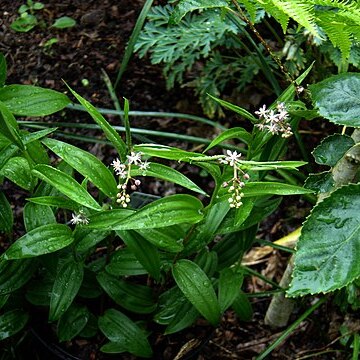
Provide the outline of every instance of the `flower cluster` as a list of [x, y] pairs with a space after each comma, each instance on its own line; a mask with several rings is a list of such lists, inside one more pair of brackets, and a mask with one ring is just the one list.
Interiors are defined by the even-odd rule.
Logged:
[[269, 131], [275, 135], [281, 134], [282, 137], [286, 138], [292, 135], [292, 130], [290, 126], [287, 121], [288, 121], [289, 115], [287, 111], [284, 103], [278, 103], [277, 108], [276, 106], [276, 111], [268, 109], [266, 109], [266, 105], [263, 105], [259, 110], [254, 113], [259, 116], [259, 117], [262, 122], [255, 125], [261, 130], [265, 129]]
[[72, 219], [70, 221], [71, 224], [74, 225], [80, 224], [81, 225], [85, 225], [89, 224], [89, 220], [86, 216], [84, 212], [81, 209], [78, 214], [73, 213], [72, 215]]
[[130, 185], [131, 190], [135, 191], [141, 185], [141, 181], [137, 179], [133, 179], [130, 174], [131, 172], [131, 166], [134, 165], [138, 166], [140, 170], [142, 170], [145, 174], [151, 163], [142, 160], [141, 155], [142, 157], [142, 152], [135, 152], [131, 151], [130, 155], [127, 155], [127, 159], [125, 163], [122, 163], [119, 159], [115, 159], [111, 164], [113, 168], [116, 175], [122, 180], [117, 187], [119, 191], [117, 194], [117, 201], [122, 207], [126, 208], [130, 200], [130, 195], [127, 193], [128, 185]]
[[237, 153], [237, 151], [233, 151], [227, 150], [227, 155], [219, 159], [220, 163], [231, 166], [233, 169], [233, 175], [232, 179], [228, 182], [224, 182], [223, 185], [224, 188], [228, 188], [228, 192], [232, 195], [228, 200], [231, 208], [239, 208], [243, 205], [242, 200], [243, 195], [242, 189], [245, 185], [244, 180], [249, 180], [250, 176], [241, 169], [241, 165], [240, 161], [241, 157], [241, 153]]

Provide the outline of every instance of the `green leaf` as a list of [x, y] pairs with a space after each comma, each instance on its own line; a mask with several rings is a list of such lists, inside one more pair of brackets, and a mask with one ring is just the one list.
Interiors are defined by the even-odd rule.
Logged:
[[37, 18], [33, 15], [23, 12], [22, 16], [21, 16], [17, 18], [10, 24], [10, 28], [15, 31], [20, 32], [27, 32], [34, 28], [37, 24], [38, 23]]
[[[122, 348], [129, 352], [137, 356], [144, 357], [152, 357], [152, 351], [149, 343], [144, 333], [135, 323], [122, 313], [114, 309], [109, 309], [105, 311], [104, 315], [99, 317], [98, 325], [100, 329], [111, 342], [124, 344]], [[125, 350], [119, 350], [124, 352]]]
[[215, 292], [210, 280], [204, 272], [198, 265], [191, 261], [186, 259], [181, 259], [173, 266], [173, 276], [177, 284], [186, 297], [193, 305], [211, 324], [215, 326], [219, 323], [220, 317], [220, 309]]
[[116, 276], [130, 276], [143, 275], [148, 273], [147, 271], [140, 262], [134, 254], [127, 248], [122, 248], [113, 253], [109, 263], [106, 267], [106, 271], [110, 274]]
[[36, 269], [38, 264], [36, 260], [32, 259], [24, 259], [20, 260], [8, 261], [0, 260], [0, 295], [11, 293], [20, 288], [29, 281]]
[[282, 183], [270, 182], [248, 182], [243, 189], [244, 197], [249, 197], [267, 195], [298, 195], [310, 193], [313, 193], [313, 191], [309, 189], [306, 189], [302, 187]]
[[43, 225], [52, 224], [56, 224], [56, 219], [53, 212], [50, 207], [31, 203], [27, 203], [24, 208], [23, 215], [25, 228], [27, 232], [35, 229]]
[[217, 253], [214, 251], [210, 251], [204, 247], [204, 249], [198, 253], [199, 254], [195, 257], [194, 262], [204, 271], [206, 275], [210, 278], [213, 276], [217, 269], [218, 262]]
[[209, 150], [219, 144], [229, 139], [231, 139], [235, 138], [240, 140], [248, 144], [250, 143], [252, 139], [252, 135], [244, 129], [239, 127], [234, 127], [236, 128], [232, 128], [225, 131], [214, 139], [207, 147], [204, 151], [205, 152]]
[[351, 147], [355, 145], [354, 140], [350, 136], [338, 134], [334, 134], [327, 137], [314, 149], [312, 153], [314, 157], [316, 162], [321, 165], [327, 165], [333, 167], [344, 155]]
[[7, 162], [1, 170], [0, 172], [0, 176], [4, 176], [17, 185], [22, 188], [26, 190], [31, 191], [35, 184], [28, 161], [22, 157], [11, 157]]
[[54, 24], [50, 26], [59, 29], [61, 29], [73, 27], [76, 25], [76, 21], [72, 18], [67, 16], [63, 16], [55, 20]]
[[11, 310], [5, 313], [0, 316], [0, 340], [3, 340], [9, 337], [14, 335], [23, 329], [28, 321], [29, 317], [28, 313], [23, 310], [15, 309], [16, 310]]
[[83, 330], [87, 323], [90, 317], [90, 313], [87, 307], [83, 305], [72, 304], [64, 314], [60, 318], [58, 323], [57, 330], [58, 337], [60, 342], [64, 341], [68, 341], [72, 339], [76, 336]]
[[127, 218], [136, 212], [134, 210], [126, 209], [112, 209], [114, 210], [100, 211], [89, 216], [89, 223], [87, 226], [88, 229], [111, 229], [121, 220]]
[[13, 213], [10, 204], [7, 199], [4, 193], [0, 191], [0, 231], [4, 231], [6, 233], [10, 233], [12, 232], [13, 224]]
[[150, 243], [146, 240], [139, 234], [133, 231], [116, 231], [117, 234], [125, 243], [138, 260], [154, 279], [159, 280], [160, 276], [160, 268], [161, 266], [159, 253], [155, 246]]
[[42, 143], [38, 140], [30, 142], [26, 147], [27, 149], [28, 159], [29, 163], [38, 164], [50, 164], [50, 158], [45, 147], [41, 144]]
[[3, 87], [5, 84], [6, 79], [7, 75], [7, 65], [6, 60], [3, 54], [1, 52], [0, 54], [0, 87]]
[[199, 10], [213, 8], [228, 8], [228, 3], [224, 0], [181, 0], [176, 6], [172, 14], [170, 19], [170, 23], [174, 24], [178, 24], [181, 20], [186, 14], [195, 10]]
[[84, 270], [84, 278], [78, 293], [78, 296], [87, 299], [95, 299], [99, 297], [103, 294], [103, 292], [101, 288], [97, 283], [96, 276], [95, 272], [91, 271], [86, 268]]
[[117, 278], [104, 272], [102, 272], [97, 275], [97, 279], [101, 286], [104, 290], [117, 304], [130, 311], [141, 314], [145, 314], [152, 313], [156, 309], [156, 305], [153, 300], [153, 294], [151, 288], [141, 285], [132, 284], [123, 280]]
[[70, 102], [69, 98], [65, 95], [59, 92], [50, 89], [46, 89], [30, 85], [8, 85], [0, 90], [0, 99], [14, 115], [25, 116], [44, 116], [52, 114], [65, 108]]
[[179, 308], [172, 320], [165, 329], [164, 334], [165, 335], [173, 334], [189, 327], [198, 319], [200, 315], [198, 311], [187, 299], [183, 306]]
[[188, 195], [173, 195], [157, 200], [145, 206], [132, 215], [119, 222], [113, 226], [113, 229], [118, 230], [157, 228], [165, 227], [177, 224], [186, 223], [197, 223], [202, 219], [203, 215], [201, 214], [202, 208], [202, 203], [195, 197]]
[[360, 74], [356, 73], [342, 73], [344, 74], [335, 75], [309, 87], [314, 104], [319, 110], [320, 115], [336, 124], [354, 127], [360, 126]]
[[220, 273], [218, 289], [218, 295], [220, 307], [222, 313], [228, 309], [233, 303], [237, 297], [239, 293], [243, 280], [243, 274], [237, 272], [230, 268], [224, 268]]
[[93, 119], [101, 128], [104, 132], [108, 140], [113, 144], [119, 155], [122, 162], [126, 161], [127, 147], [125, 143], [116, 131], [105, 119], [93, 105], [79, 95], [67, 85], [71, 92], [79, 102], [86, 110]]
[[252, 307], [250, 302], [247, 296], [241, 290], [233, 302], [231, 306], [234, 311], [241, 321], [250, 321], [252, 317], [253, 313]]
[[60, 196], [44, 196], [40, 197], [36, 197], [30, 198], [25, 199], [30, 202], [35, 204], [53, 207], [64, 209], [73, 210], [71, 211], [78, 212], [79, 210], [79, 205], [75, 202], [73, 201]]
[[139, 169], [131, 169], [131, 176], [139, 176], [143, 175], [147, 176], [151, 176], [168, 181], [174, 183], [201, 194], [206, 195], [206, 193], [193, 182], [180, 172], [170, 167], [160, 164], [155, 163], [151, 163], [145, 173]]
[[13, 259], [19, 259], [39, 256], [45, 254], [51, 253], [61, 249], [71, 244], [74, 240], [71, 230], [68, 226], [61, 224], [48, 224], [36, 228], [30, 231], [14, 242], [3, 255], [4, 259], [8, 260]]
[[88, 251], [99, 243], [107, 237], [110, 233], [110, 231], [106, 230], [99, 231], [97, 230], [89, 230], [86, 226], [85, 228], [81, 227], [77, 227], [74, 233], [75, 243], [75, 251], [76, 251], [80, 253], [84, 253]]
[[46, 139], [42, 141], [46, 146], [65, 161], [77, 171], [92, 182], [96, 187], [109, 197], [115, 197], [117, 193], [117, 184], [113, 175], [105, 165], [93, 155], [76, 147], [54, 139]]
[[52, 288], [50, 300], [49, 321], [58, 320], [63, 313], [69, 308], [77, 294], [79, 290], [82, 283], [84, 272], [84, 266], [82, 263], [74, 261], [73, 259], [68, 260], [70, 261], [65, 261], [59, 264], [57, 274]]
[[102, 209], [101, 207], [87, 191], [77, 182], [70, 176], [63, 172], [50, 166], [41, 164], [34, 167], [32, 171], [33, 174], [46, 182], [74, 201], [84, 206], [98, 211]]
[[[24, 150], [25, 148], [20, 135], [18, 131], [18, 125], [15, 118], [14, 117], [7, 107], [1, 100], [1, 97], [0, 100], [0, 131], [2, 135], [3, 135], [21, 149]], [[1, 93], [2, 89], [0, 89]]]
[[309, 175], [304, 184], [304, 187], [312, 190], [317, 193], [325, 193], [330, 192], [333, 188], [335, 184], [331, 171], [327, 171], [329, 172], [324, 172], [316, 174], [309, 174]]
[[50, 296], [54, 280], [53, 276], [46, 273], [40, 280], [38, 277], [32, 280], [27, 284], [26, 288], [27, 290], [25, 296], [27, 300], [32, 304], [38, 306], [49, 306], [50, 302]]
[[359, 245], [360, 233], [360, 219], [359, 215], [360, 201], [360, 184], [351, 184], [340, 188], [314, 207], [311, 214], [304, 224], [297, 246], [293, 276], [293, 279], [287, 292], [289, 296], [301, 296], [309, 294], [330, 292], [344, 287], [360, 276], [360, 249]]

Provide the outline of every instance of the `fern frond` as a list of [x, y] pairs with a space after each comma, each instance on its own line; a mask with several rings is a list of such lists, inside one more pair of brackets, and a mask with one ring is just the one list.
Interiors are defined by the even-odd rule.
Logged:
[[288, 26], [289, 19], [289, 15], [287, 14], [283, 11], [275, 6], [274, 5], [271, 0], [256, 0], [259, 6], [260, 6], [270, 15], [280, 24], [282, 28], [285, 34]]

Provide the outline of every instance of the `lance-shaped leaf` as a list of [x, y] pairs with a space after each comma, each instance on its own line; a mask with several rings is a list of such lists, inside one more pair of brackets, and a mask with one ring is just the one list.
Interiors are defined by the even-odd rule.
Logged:
[[5, 313], [0, 316], [0, 340], [3, 340], [9, 337], [14, 335], [24, 328], [29, 318], [28, 313], [23, 310], [19, 309], [14, 309], [16, 310], [11, 310]]
[[172, 182], [179, 185], [196, 192], [205, 195], [207, 194], [193, 182], [180, 172], [170, 167], [160, 164], [155, 163], [151, 163], [145, 173], [139, 169], [131, 169], [131, 175], [134, 176], [144, 175], [147, 176], [151, 176], [168, 181]]
[[190, 152], [174, 147], [156, 144], [141, 144], [139, 145], [135, 145], [134, 148], [135, 150], [143, 153], [149, 156], [155, 156], [160, 158], [164, 158], [170, 160], [188, 161], [197, 157], [200, 158], [204, 157], [204, 155], [194, 152]]
[[[113, 343], [117, 343], [118, 349], [117, 353], [127, 351], [137, 356], [144, 357], [152, 357], [152, 350], [144, 332], [135, 323], [122, 313], [114, 309], [107, 309], [103, 316], [99, 317], [98, 325], [100, 329], [109, 340]], [[107, 344], [103, 346], [106, 350]]]
[[246, 294], [241, 291], [240, 291], [235, 299], [232, 304], [232, 308], [241, 321], [250, 321], [252, 317], [253, 313], [252, 307], [250, 302]]
[[188, 195], [173, 195], [155, 201], [145, 206], [132, 215], [113, 226], [113, 229], [118, 230], [122, 230], [154, 228], [159, 228], [184, 223], [196, 223], [200, 221], [203, 216], [201, 212], [203, 207], [201, 202], [195, 197]]
[[[21, 139], [21, 137], [18, 131], [18, 126], [16, 120], [13, 115], [8, 109], [2, 101], [0, 101], [0, 131], [2, 135], [3, 135], [21, 149], [24, 150], [24, 145]], [[0, 89], [0, 93], [1, 91], [3, 89]]]
[[75, 180], [69, 175], [61, 171], [50, 166], [41, 164], [34, 167], [32, 173], [39, 178], [43, 180], [74, 201], [84, 206], [98, 211], [102, 209], [101, 207], [87, 191]]
[[93, 229], [111, 229], [121, 220], [126, 218], [135, 213], [135, 210], [125, 209], [112, 209], [114, 210], [102, 211], [93, 214], [89, 216], [89, 223], [86, 228]]
[[79, 102], [86, 110], [96, 123], [100, 126], [108, 140], [113, 144], [118, 153], [120, 157], [121, 161], [125, 161], [126, 159], [127, 148], [125, 143], [120, 136], [116, 131], [105, 119], [93, 105], [78, 94], [67, 85], [71, 92]]
[[314, 192], [310, 189], [306, 189], [302, 187], [288, 184], [272, 182], [248, 182], [243, 189], [244, 197], [260, 196], [265, 195], [298, 195], [310, 193]]
[[106, 267], [106, 271], [110, 274], [116, 276], [142, 275], [148, 273], [141, 263], [131, 251], [127, 248], [122, 248], [113, 253], [109, 263]]
[[224, 268], [220, 273], [219, 283], [218, 288], [218, 295], [220, 307], [222, 312], [228, 309], [233, 303], [237, 297], [239, 293], [243, 280], [243, 274], [232, 270], [231, 268]]
[[27, 203], [24, 208], [23, 215], [25, 228], [27, 232], [28, 232], [43, 225], [50, 224], [56, 224], [56, 219], [54, 214], [50, 207], [31, 203]]
[[304, 224], [297, 246], [292, 282], [288, 291], [288, 296], [300, 296], [317, 293], [324, 293], [342, 288], [360, 276], [360, 249], [359, 245], [360, 237], [360, 219], [359, 215], [360, 201], [360, 184], [344, 186], [335, 191], [328, 197], [314, 207], [311, 214]]
[[58, 208], [71, 210], [74, 212], [78, 212], [79, 210], [79, 204], [73, 201], [60, 196], [42, 196], [40, 197], [36, 197], [25, 199], [30, 202], [34, 204]]
[[132, 284], [123, 280], [117, 278], [103, 271], [97, 275], [97, 279], [101, 286], [104, 290], [117, 304], [130, 311], [141, 314], [145, 314], [153, 312], [156, 308], [156, 304], [154, 303], [152, 290], [148, 287], [143, 285]]
[[0, 192], [0, 231], [5, 231], [3, 232], [9, 233], [12, 231], [13, 223], [13, 213], [10, 204], [7, 199], [3, 192]]
[[360, 126], [360, 74], [356, 73], [342, 73], [344, 74], [335, 75], [309, 87], [314, 104], [318, 108], [320, 115], [336, 124], [343, 125], [347, 125], [352, 127], [356, 127]]
[[74, 240], [71, 229], [67, 226], [62, 224], [47, 224], [33, 229], [17, 240], [11, 245], [3, 255], [4, 259], [8, 260], [34, 257], [54, 252], [63, 248], [71, 244]]
[[50, 302], [49, 321], [58, 320], [63, 313], [69, 308], [78, 292], [82, 283], [84, 272], [84, 265], [71, 259], [70, 261], [65, 261], [59, 265], [57, 275], [55, 279], [51, 293]]
[[114, 176], [104, 164], [93, 155], [72, 145], [53, 139], [46, 139], [42, 142], [55, 153], [86, 178], [90, 180], [93, 184], [105, 194], [110, 197], [115, 197], [117, 193], [116, 182]]
[[181, 259], [173, 266], [173, 276], [179, 288], [193, 305], [213, 326], [217, 325], [220, 319], [220, 309], [215, 292], [210, 280], [202, 269], [198, 265], [191, 261], [186, 259]]
[[61, 110], [69, 104], [70, 102], [69, 98], [65, 95], [59, 92], [49, 89], [47, 89], [30, 85], [9, 85], [0, 89], [0, 99], [13, 114], [23, 116], [46, 116]]

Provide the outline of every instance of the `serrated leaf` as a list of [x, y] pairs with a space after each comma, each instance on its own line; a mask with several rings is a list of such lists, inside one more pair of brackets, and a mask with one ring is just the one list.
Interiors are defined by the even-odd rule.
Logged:
[[243, 280], [243, 274], [238, 272], [234, 271], [230, 268], [224, 268], [220, 273], [218, 289], [218, 295], [220, 307], [222, 313], [228, 309], [233, 303], [237, 297], [239, 293]]
[[158, 280], [159, 280], [160, 276], [160, 268], [161, 266], [159, 253], [155, 246], [150, 243], [146, 240], [139, 234], [133, 231], [116, 231], [117, 234], [125, 243], [138, 260], [151, 276]]
[[103, 289], [117, 304], [130, 311], [141, 314], [146, 314], [151, 313], [155, 310], [156, 306], [153, 300], [153, 295], [152, 291], [149, 287], [130, 283], [115, 277], [105, 272], [102, 272], [97, 275], [97, 279]]
[[44, 116], [52, 114], [65, 108], [70, 102], [69, 98], [65, 95], [54, 90], [28, 85], [9, 85], [0, 89], [0, 101], [4, 103], [12, 114], [22, 116]]
[[109, 309], [105, 311], [104, 315], [99, 317], [98, 325], [100, 329], [109, 340], [114, 343], [123, 344], [122, 351], [127, 351], [137, 356], [144, 357], [152, 357], [152, 351], [149, 343], [144, 333], [135, 323], [122, 313], [114, 309]]
[[54, 252], [63, 248], [71, 244], [74, 240], [71, 229], [67, 226], [63, 224], [48, 224], [36, 228], [30, 231], [14, 242], [6, 251], [3, 255], [3, 258], [7, 260], [34, 257]]
[[76, 21], [72, 18], [67, 16], [63, 16], [55, 20], [55, 22], [50, 26], [59, 29], [61, 29], [73, 27], [76, 25]]
[[47, 165], [40, 165], [35, 166], [32, 172], [34, 175], [48, 183], [62, 193], [67, 196], [72, 200], [84, 206], [98, 211], [102, 209], [101, 207], [87, 191], [75, 180], [69, 175], [59, 170]]
[[5, 231], [3, 232], [8, 233], [12, 232], [13, 224], [13, 213], [9, 202], [6, 197], [4, 193], [0, 191], [0, 231]]
[[50, 207], [42, 205], [27, 203], [24, 208], [23, 215], [25, 228], [27, 232], [35, 229], [43, 225], [52, 224], [56, 224], [56, 219], [54, 214]]
[[46, 146], [65, 161], [77, 171], [94, 184], [99, 189], [109, 197], [115, 197], [117, 193], [117, 184], [113, 175], [105, 165], [93, 155], [72, 145], [53, 139], [46, 139], [42, 141]]
[[27, 322], [29, 317], [28, 313], [23, 310], [15, 309], [16, 310], [11, 310], [5, 313], [0, 316], [0, 340], [3, 340], [9, 337], [14, 335], [23, 329]]
[[134, 229], [132, 230], [152, 228], [159, 228], [184, 223], [196, 223], [200, 221], [203, 216], [201, 212], [203, 207], [202, 203], [195, 197], [188, 195], [172, 195], [167, 197], [157, 200], [145, 206], [129, 217], [122, 220], [112, 227], [115, 230], [127, 230]]
[[59, 264], [57, 273], [52, 289], [50, 299], [49, 321], [58, 320], [63, 313], [69, 308], [78, 292], [82, 283], [84, 272], [84, 265], [71, 259], [60, 264]]
[[160, 164], [155, 163], [151, 163], [145, 173], [139, 169], [131, 169], [131, 176], [151, 176], [174, 183], [201, 194], [206, 195], [204, 191], [193, 182], [180, 172], [170, 167]]
[[147, 274], [147, 271], [133, 253], [127, 248], [123, 248], [118, 250], [114, 253], [112, 255], [109, 263], [106, 267], [106, 271], [110, 274], [116, 276], [123, 276], [140, 275]]
[[191, 261], [186, 259], [182, 259], [177, 261], [173, 268], [173, 276], [177, 284], [186, 297], [193, 305], [212, 325], [216, 326], [220, 319], [220, 309], [215, 292], [210, 280], [204, 272], [198, 265]]
[[7, 75], [7, 65], [6, 60], [3, 54], [1, 52], [0, 55], [0, 87], [3, 87], [5, 83]]
[[327, 165], [333, 167], [344, 155], [351, 147], [355, 145], [354, 140], [350, 136], [338, 134], [334, 134], [327, 137], [314, 149], [312, 153], [314, 157], [316, 162], [321, 165]]
[[360, 256], [359, 240], [360, 236], [360, 219], [359, 215], [360, 201], [360, 185], [351, 184], [340, 188], [314, 207], [311, 214], [304, 224], [297, 246], [293, 275], [293, 279], [287, 292], [288, 296], [296, 296], [333, 291], [342, 288], [360, 276], [360, 264], [358, 260]]
[[174, 24], [178, 24], [181, 20], [186, 14], [195, 10], [214, 8], [219, 8], [228, 7], [228, 3], [224, 0], [182, 0], [175, 7], [170, 19], [170, 23]]
[[19, 260], [10, 261], [0, 260], [0, 295], [11, 293], [20, 288], [29, 281], [36, 269], [38, 264], [36, 260], [32, 259], [23, 259]]
[[72, 304], [64, 314], [60, 318], [58, 323], [57, 330], [58, 337], [60, 342], [64, 341], [68, 341], [72, 339], [76, 336], [83, 330], [87, 323], [90, 317], [90, 313], [87, 307], [83, 305]]
[[116, 131], [105, 119], [93, 105], [78, 94], [67, 85], [69, 89], [78, 101], [86, 110], [93, 119], [101, 128], [104, 132], [108, 140], [113, 144], [119, 155], [122, 162], [126, 160], [127, 147], [125, 143], [120, 136]]
[[309, 87], [314, 105], [318, 108], [320, 115], [336, 124], [356, 127], [360, 126], [360, 74], [356, 73], [345, 73], [343, 74], [335, 75]]
[[[11, 112], [10, 112], [5, 103], [1, 101], [1, 96], [0, 99], [0, 131], [2, 135], [12, 142], [21, 149], [24, 150], [25, 148], [18, 130], [18, 125], [15, 118]], [[0, 88], [0, 93], [2, 90]]]

